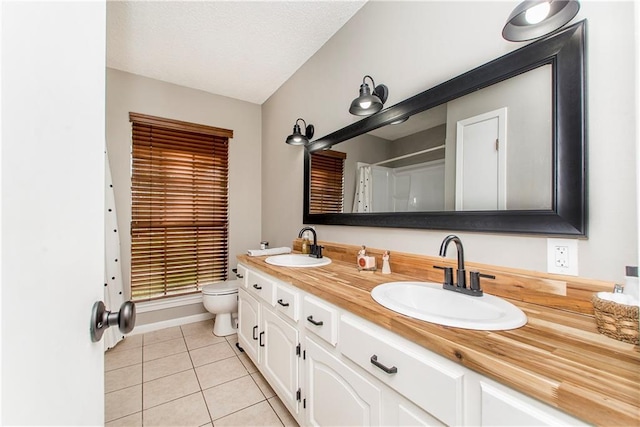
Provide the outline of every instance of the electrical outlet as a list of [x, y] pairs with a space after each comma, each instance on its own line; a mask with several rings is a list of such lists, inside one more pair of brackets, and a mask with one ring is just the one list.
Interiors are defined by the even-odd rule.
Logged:
[[554, 260], [556, 268], [569, 268], [569, 261], [568, 257], [569, 249], [567, 246], [555, 246], [554, 249], [555, 253], [554, 254]]
[[578, 241], [570, 239], [547, 239], [547, 271], [550, 273], [577, 276], [578, 274]]

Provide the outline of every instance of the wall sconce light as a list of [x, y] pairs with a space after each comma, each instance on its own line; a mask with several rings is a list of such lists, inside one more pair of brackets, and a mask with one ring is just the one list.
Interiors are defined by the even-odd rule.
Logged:
[[[286, 140], [286, 143], [292, 145], [308, 145], [310, 140], [314, 134], [314, 126], [311, 124], [307, 125], [305, 121], [301, 118], [298, 118], [295, 123], [293, 129], [293, 134], [289, 135]], [[300, 124], [298, 124], [299, 120], [303, 122], [305, 127], [305, 133], [304, 136], [301, 132]]]
[[[365, 75], [361, 86], [359, 92], [360, 93], [359, 97], [353, 100], [350, 107], [349, 112], [354, 115], [363, 116], [372, 114], [382, 109], [384, 102], [386, 102], [388, 95], [388, 88], [383, 84], [376, 86], [372, 77], [368, 75]], [[370, 79], [374, 88], [373, 93], [372, 93], [366, 81], [366, 77]]]
[[509, 41], [526, 41], [536, 39], [546, 35], [562, 27], [577, 15], [580, 6], [577, 0], [526, 0], [518, 5], [511, 13], [503, 29], [502, 34], [503, 38]]

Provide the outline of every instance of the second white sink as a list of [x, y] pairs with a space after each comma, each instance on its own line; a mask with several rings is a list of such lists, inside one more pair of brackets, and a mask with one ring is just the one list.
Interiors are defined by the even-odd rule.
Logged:
[[371, 293], [374, 300], [385, 307], [396, 312], [415, 318], [438, 324], [466, 329], [485, 330], [505, 330], [518, 328], [526, 324], [527, 320], [526, 315], [516, 306], [501, 298], [486, 294], [480, 297], [471, 296], [443, 289], [441, 284], [426, 282], [391, 282], [374, 287]]
[[326, 257], [320, 258], [315, 258], [305, 254], [286, 254], [284, 255], [279, 255], [271, 256], [265, 259], [265, 262], [272, 265], [286, 267], [318, 267], [327, 265], [331, 263], [331, 259]]

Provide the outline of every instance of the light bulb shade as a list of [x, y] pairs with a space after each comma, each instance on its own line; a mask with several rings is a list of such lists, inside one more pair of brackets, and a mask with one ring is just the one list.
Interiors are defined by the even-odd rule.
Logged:
[[[578, 0], [526, 0], [518, 5], [512, 12], [509, 17], [502, 32], [503, 38], [510, 41], [526, 41], [536, 39], [544, 36], [562, 27], [576, 16], [580, 8]], [[544, 4], [548, 4], [548, 10], [546, 17], [540, 16], [533, 18], [531, 12], [545, 10]]]
[[[359, 97], [353, 100], [348, 111], [353, 115], [364, 116], [373, 114], [381, 110], [388, 96], [388, 88], [384, 85], [375, 86], [375, 82], [371, 76], [366, 75], [363, 79], [363, 82], [360, 87], [359, 93]], [[366, 78], [372, 79], [371, 80], [375, 90], [371, 94], [370, 86], [365, 82]]]
[[306, 125], [306, 122], [302, 119], [298, 119], [295, 124], [293, 128], [293, 133], [286, 138], [286, 143], [290, 145], [309, 145], [309, 139], [313, 137], [314, 133], [314, 125], [310, 124], [306, 126], [304, 135], [301, 132], [300, 124], [299, 126], [297, 121], [302, 121]]

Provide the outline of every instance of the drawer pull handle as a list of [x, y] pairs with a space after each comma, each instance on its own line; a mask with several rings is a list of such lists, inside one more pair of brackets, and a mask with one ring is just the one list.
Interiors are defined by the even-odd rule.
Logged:
[[382, 370], [388, 374], [394, 374], [398, 372], [398, 371], [397, 367], [393, 366], [389, 368], [380, 363], [377, 359], [377, 354], [376, 356], [375, 354], [371, 356], [370, 362], [375, 366]]
[[257, 284], [253, 284], [253, 288], [255, 288], [257, 290], [261, 290], [262, 288], [262, 286], [260, 286], [256, 283]]
[[313, 324], [317, 326], [321, 326], [323, 325], [323, 321], [316, 321], [314, 320], [312, 315], [311, 315], [307, 317], [307, 320]]
[[258, 327], [257, 325], [253, 327], [253, 330], [252, 337], [254, 340], [258, 340], [258, 336], [257, 338], [256, 334]]
[[277, 303], [284, 307], [288, 307], [289, 305], [289, 303], [284, 303], [282, 299], [280, 299], [276, 302], [279, 302]]
[[262, 339], [265, 333], [264, 331], [262, 332], [260, 332], [259, 337], [259, 345], [260, 347], [264, 347], [266, 345], [264, 344]]

